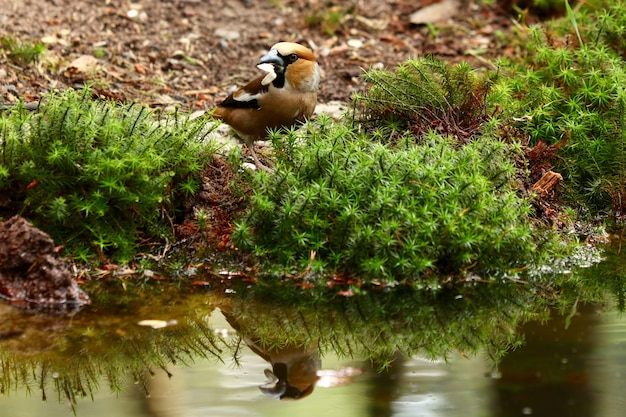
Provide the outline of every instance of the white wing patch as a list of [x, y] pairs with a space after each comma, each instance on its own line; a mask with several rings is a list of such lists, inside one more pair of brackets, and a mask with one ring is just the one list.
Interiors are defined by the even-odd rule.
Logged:
[[241, 90], [242, 92], [241, 94], [233, 95], [233, 99], [239, 102], [248, 102], [256, 100], [261, 97], [263, 93], [254, 94], [250, 94], [248, 93], [244, 91], [246, 90]]
[[257, 65], [257, 68], [261, 69], [262, 71], [267, 72], [267, 74], [263, 79], [261, 83], [265, 86], [269, 85], [277, 76], [274, 70], [274, 66], [272, 64], [268, 63], [265, 63]]

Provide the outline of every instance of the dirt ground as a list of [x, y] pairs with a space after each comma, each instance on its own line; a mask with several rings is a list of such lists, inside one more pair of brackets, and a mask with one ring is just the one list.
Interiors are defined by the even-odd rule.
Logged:
[[42, 94], [54, 89], [61, 90], [91, 82], [101, 96], [127, 101], [136, 100], [158, 107], [178, 105], [190, 110], [208, 110], [227, 95], [227, 88], [244, 83], [259, 73], [255, 65], [258, 58], [275, 42], [287, 40], [303, 43], [314, 50], [323, 69], [319, 102], [349, 101], [351, 94], [362, 86], [361, 69], [372, 67], [392, 67], [410, 57], [431, 54], [452, 61], [466, 60], [475, 66], [488, 65], [490, 58], [509, 53], [508, 46], [499, 44], [496, 35], [511, 28], [513, 16], [497, 8], [466, 2], [450, 5], [447, 11], [453, 16], [432, 24], [411, 24], [410, 15], [437, 0], [389, 0], [383, 1], [341, 0], [135, 0], [0, 0], [0, 38], [7, 35], [44, 42], [48, 50], [39, 62], [25, 66], [12, 61], [0, 50], [0, 103], [11, 103], [20, 97], [35, 102]]

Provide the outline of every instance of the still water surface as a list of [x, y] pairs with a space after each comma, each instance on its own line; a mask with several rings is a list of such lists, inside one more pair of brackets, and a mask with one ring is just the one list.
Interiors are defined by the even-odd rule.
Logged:
[[[626, 412], [626, 320], [615, 310], [615, 293], [610, 293], [605, 299], [584, 303], [576, 299], [564, 314], [538, 314], [544, 318], [516, 325], [520, 315], [499, 302], [479, 309], [472, 301], [485, 300], [468, 291], [445, 299], [444, 308], [454, 301], [465, 303], [448, 318], [437, 308], [426, 309], [419, 298], [413, 308], [437, 316], [441, 328], [431, 332], [431, 324], [417, 328], [414, 321], [424, 321], [419, 312], [406, 312], [395, 328], [399, 309], [390, 318], [374, 312], [387, 304], [342, 304], [342, 315], [322, 314], [308, 316], [306, 311], [268, 305], [261, 309], [251, 308], [252, 299], [240, 303], [216, 301], [205, 294], [187, 295], [174, 303], [175, 296], [161, 296], [158, 307], [126, 301], [122, 310], [105, 313], [96, 306], [65, 321], [59, 318], [47, 342], [28, 351], [19, 339], [27, 339], [30, 333], [4, 332], [0, 347], [2, 370], [0, 417], [59, 417], [73, 414], [64, 391], [56, 383], [74, 371], [83, 372], [70, 384], [77, 394], [74, 410], [78, 416], [173, 417], [290, 416], [354, 417], [418, 416], [465, 417], [547, 416], [622, 417]], [[260, 388], [267, 385], [266, 369], [272, 369], [271, 362], [289, 361], [292, 370], [299, 366], [301, 379], [312, 367], [320, 377], [309, 395], [281, 401], [264, 394]], [[490, 340], [502, 340], [502, 334], [513, 330], [525, 339], [522, 345], [505, 353], [497, 365], [488, 355]], [[268, 348], [255, 339], [272, 322], [288, 342]], [[177, 324], [163, 329], [139, 328], [137, 321], [148, 318], [175, 319]], [[5, 311], [2, 315], [21, 326], [42, 325], [41, 318]], [[437, 333], [444, 333], [445, 339], [455, 339], [445, 328], [464, 333], [452, 345], [438, 344], [437, 348], [418, 344], [421, 339], [437, 344]], [[520, 310], [533, 308], [529, 299], [488, 293], [488, 297], [511, 301]], [[388, 367], [379, 366], [389, 346], [412, 355], [388, 354]], [[293, 335], [300, 329], [315, 340], [314, 345]], [[584, 272], [607, 281], [607, 269]], [[354, 328], [365, 321], [371, 321], [372, 327], [365, 330]], [[346, 338], [320, 328], [332, 325]], [[362, 314], [353, 321], [346, 319], [358, 310]], [[217, 354], [197, 354], [205, 348]], [[468, 320], [481, 327], [466, 327]], [[609, 268], [609, 274], [623, 274]], [[502, 324], [510, 319], [513, 327]], [[379, 351], [376, 342], [386, 346]]]
[[[244, 346], [238, 366], [231, 361], [199, 360], [190, 366], [172, 366], [170, 380], [163, 371], [158, 371], [152, 380], [150, 398], [129, 379], [121, 394], [112, 394], [106, 388], [91, 398], [79, 400], [76, 414], [93, 417], [118, 416], [148, 417], [243, 416], [398, 416], [548, 416], [623, 417], [626, 409], [626, 322], [615, 313], [596, 314], [590, 307], [574, 318], [569, 329], [564, 331], [564, 318], [558, 317], [545, 324], [531, 323], [524, 326], [526, 344], [504, 358], [498, 368], [494, 369], [491, 362], [480, 355], [469, 359], [454, 355], [446, 362], [412, 357], [386, 372], [379, 373], [370, 369], [341, 386], [316, 388], [312, 395], [299, 401], [279, 401], [263, 395], [258, 387], [266, 381], [263, 372], [269, 364]], [[66, 416], [70, 413], [68, 405], [50, 397], [45, 403], [36, 389], [22, 389], [0, 398], [1, 416], [24, 417], [47, 417]], [[322, 359], [323, 369], [338, 370], [346, 366], [367, 368], [367, 362], [357, 358], [347, 360], [329, 354]], [[210, 321], [220, 328], [229, 326], [224, 319], [213, 315]]]

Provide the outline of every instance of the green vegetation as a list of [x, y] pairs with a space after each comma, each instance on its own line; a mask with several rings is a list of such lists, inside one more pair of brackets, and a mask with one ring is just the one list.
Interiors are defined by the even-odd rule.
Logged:
[[384, 291], [367, 289], [352, 297], [314, 296], [295, 287], [283, 286], [277, 292], [278, 281], [271, 286], [240, 288], [229, 312], [241, 326], [240, 333], [245, 338], [259, 341], [260, 346], [305, 346], [313, 344], [321, 350], [322, 355], [330, 352], [341, 357], [363, 358], [383, 366], [388, 365], [398, 353], [408, 357], [419, 355], [431, 358], [445, 358], [453, 352], [460, 352], [470, 356], [482, 351], [496, 361], [507, 351], [521, 343], [521, 336], [513, 331], [519, 323], [545, 317], [548, 311], [543, 301], [541, 291], [524, 291], [514, 282], [508, 281], [497, 285], [476, 285], [449, 286], [439, 291], [417, 290], [405, 287], [401, 290]]
[[[45, 315], [30, 315], [26, 333], [22, 326], [24, 319], [19, 311], [8, 310], [0, 329], [5, 336], [0, 343], [0, 384], [5, 395], [24, 387], [53, 401], [59, 400], [73, 407], [78, 399], [93, 397], [100, 390], [123, 391], [130, 377], [149, 395], [151, 376], [158, 372], [170, 373], [172, 364], [190, 365], [201, 358], [237, 365], [245, 341], [253, 341], [262, 347], [293, 348], [312, 346], [323, 355], [330, 354], [385, 366], [398, 353], [408, 356], [419, 354], [439, 359], [457, 351], [469, 356], [485, 349], [495, 361], [508, 349], [519, 344], [521, 337], [513, 332], [517, 323], [545, 315], [545, 308], [535, 303], [539, 298], [536, 292], [520, 291], [516, 284], [472, 286], [438, 293], [426, 291], [373, 292], [350, 298], [317, 299], [295, 287], [282, 288], [277, 295], [276, 286], [236, 286], [237, 298], [202, 292], [191, 295], [160, 281], [157, 288], [122, 287], [113, 281], [91, 283], [91, 292], [99, 308], [81, 312], [80, 319]], [[225, 313], [239, 331], [224, 338], [209, 316]], [[176, 320], [171, 325], [157, 329], [137, 325], [143, 319]]]
[[306, 268], [312, 250], [316, 253], [312, 271], [340, 270], [364, 278], [412, 282], [433, 272], [456, 273], [466, 270], [501, 270], [524, 267], [531, 259], [536, 245], [528, 221], [529, 206], [511, 189], [511, 177], [516, 171], [510, 159], [511, 148], [492, 137], [481, 138], [462, 146], [457, 139], [432, 132], [422, 137], [419, 145], [408, 132], [389, 145], [387, 135], [362, 134], [341, 124], [334, 124], [322, 117], [315, 127], [310, 127], [304, 147], [294, 131], [275, 140], [278, 162], [275, 175], [255, 175], [249, 213], [237, 223], [233, 237], [237, 245], [289, 267], [299, 263], [299, 268]]
[[623, 58], [625, 52], [623, 38], [626, 11], [621, 2], [613, 2], [613, 7], [591, 15], [584, 13], [564, 19], [559, 25], [569, 29], [568, 40], [578, 39], [578, 32], [584, 44], [568, 42], [555, 30], [546, 30], [535, 27], [530, 28], [528, 34], [528, 51], [522, 62], [509, 64], [507, 72], [492, 89], [491, 102], [503, 109], [503, 123], [510, 123], [511, 118], [526, 117], [527, 122], [516, 127], [523, 137], [529, 137], [531, 146], [541, 142], [558, 146], [557, 158], [552, 161], [556, 170], [563, 174], [566, 197], [572, 205], [582, 205], [592, 213], [622, 213], [625, 207], [623, 197], [626, 190], [626, 156], [624, 145], [626, 138], [625, 112], [626, 102], [626, 64]]
[[[123, 286], [116, 280], [96, 280], [86, 284], [96, 308], [85, 310], [73, 317], [26, 313], [4, 305], [0, 331], [4, 336], [0, 343], [0, 382], [5, 396], [24, 388], [36, 396], [63, 402], [74, 408], [78, 399], [93, 397], [103, 389], [118, 393], [126, 388], [130, 377], [149, 395], [151, 378], [157, 373], [170, 373], [172, 363], [190, 367], [199, 359], [224, 362], [229, 366], [237, 366], [245, 342], [254, 341], [258, 346], [293, 349], [315, 347], [321, 354], [353, 359], [353, 363], [370, 362], [380, 368], [390, 365], [399, 354], [409, 358], [414, 355], [442, 359], [458, 353], [468, 356], [484, 353], [496, 363], [510, 350], [524, 341], [517, 328], [530, 320], [546, 320], [555, 304], [561, 312], [576, 312], [579, 304], [592, 301], [597, 309], [608, 296], [615, 298], [615, 304], [623, 311], [625, 271], [620, 250], [622, 243], [617, 241], [607, 263], [571, 273], [554, 273], [547, 285], [544, 278], [526, 283], [504, 280], [497, 285], [482, 285], [471, 282], [460, 285], [445, 285], [440, 291], [418, 290], [404, 287], [390, 290], [377, 290], [370, 286], [363, 286], [361, 292], [352, 297], [336, 296], [337, 287], [323, 291], [308, 291], [283, 280], [263, 276], [264, 285], [250, 285], [244, 282], [233, 283], [233, 295], [225, 296], [223, 287], [215, 287], [211, 293], [196, 289], [191, 293], [180, 289], [179, 283], [162, 282]], [[210, 320], [218, 307], [238, 329], [226, 338], [222, 337], [223, 322]], [[143, 319], [174, 320], [167, 327], [156, 329], [137, 325]], [[242, 364], [243, 371], [252, 371]]]
[[330, 36], [334, 35], [339, 29], [343, 23], [344, 19], [344, 11], [337, 8], [330, 8], [326, 10], [318, 10], [314, 12], [305, 19], [308, 26], [321, 28], [323, 32]]
[[315, 3], [310, 6], [311, 10], [304, 18], [305, 23], [310, 27], [318, 28], [328, 36], [333, 36], [344, 28], [343, 26], [347, 16], [354, 11], [352, 7], [347, 8], [330, 3], [328, 4], [323, 4]]
[[[0, 384], [4, 396], [24, 386], [29, 391], [38, 391], [42, 398], [67, 403], [75, 413], [77, 400], [94, 396], [100, 389], [108, 389], [115, 394], [126, 389], [130, 377], [148, 395], [152, 377], [158, 372], [165, 372], [171, 377], [168, 368], [173, 364], [190, 364], [201, 358], [217, 361], [229, 356], [231, 348], [228, 341], [221, 339], [206, 321], [213, 308], [206, 294], [192, 299], [172, 288], [161, 292], [163, 287], [140, 289], [131, 285], [124, 289], [117, 283], [110, 281], [89, 288], [95, 302], [103, 308], [82, 312], [79, 319], [54, 315], [30, 315], [25, 319], [23, 312], [6, 307], [2, 312], [5, 320], [0, 327], [5, 337], [0, 343]], [[171, 325], [160, 329], [137, 325], [142, 320], [156, 317], [174, 320]], [[149, 297], [153, 302], [147, 303]]]
[[613, 7], [595, 16], [586, 15], [580, 20], [568, 5], [565, 19], [569, 40], [536, 27], [528, 28], [527, 52], [519, 62], [501, 62], [498, 70], [479, 74], [466, 64], [452, 65], [428, 58], [410, 60], [393, 71], [373, 70], [365, 73], [371, 87], [355, 98], [356, 118], [335, 123], [322, 118], [310, 125], [304, 138], [293, 132], [274, 136], [277, 162], [275, 175], [255, 174], [249, 212], [237, 223], [233, 236], [236, 245], [283, 265], [286, 269], [319, 273], [337, 271], [371, 280], [423, 283], [437, 274], [485, 273], [523, 268], [538, 260], [533, 256], [557, 257], [562, 251], [544, 241], [539, 230], [531, 226], [530, 200], [523, 190], [531, 187], [530, 176], [542, 171], [522, 154], [541, 142], [553, 146], [538, 160], [564, 175], [563, 197], [572, 205], [592, 214], [623, 213], [626, 187], [625, 118], [626, 96], [626, 68], [620, 52], [626, 10], [616, 1]]
[[191, 121], [185, 116], [174, 114], [158, 121], [146, 106], [131, 104], [123, 105], [92, 100], [90, 87], [80, 91], [69, 90], [60, 94], [51, 94], [43, 99], [37, 112], [28, 111], [21, 103], [0, 114], [0, 194], [11, 196], [14, 210], [40, 226], [58, 242], [66, 245], [75, 256], [86, 259], [96, 254], [113, 255], [119, 262], [128, 260], [134, 255], [139, 239], [160, 240], [171, 235], [169, 223], [175, 219], [184, 199], [196, 192], [199, 186], [199, 173], [213, 153], [202, 140], [207, 132], [204, 121]]
[[393, 71], [385, 70], [371, 70], [365, 73], [365, 78], [371, 85], [367, 92], [355, 96], [361, 110], [357, 120], [371, 129], [382, 127], [389, 128], [377, 134], [385, 133], [393, 139], [393, 132], [410, 130], [417, 140], [429, 131], [435, 131], [448, 135], [452, 135], [462, 142], [467, 140], [477, 133], [482, 123], [487, 120], [487, 106], [486, 97], [493, 82], [488, 77], [481, 75], [465, 63], [450, 65], [442, 61], [426, 57], [419, 60], [410, 60]]
[[[626, 181], [624, 110], [626, 104], [623, 31], [626, 15], [621, 2], [614, 0], [606, 10], [591, 12], [564, 7], [567, 14], [556, 27], [527, 29], [524, 55], [516, 62], [502, 60], [496, 70], [478, 72], [466, 64], [453, 65], [429, 58], [410, 60], [393, 70], [371, 70], [364, 75], [371, 86], [354, 98], [354, 115], [334, 123], [324, 116], [309, 124], [307, 133], [292, 131], [273, 134], [277, 169], [272, 173], [244, 173], [234, 188], [249, 190], [249, 210], [237, 221], [231, 238], [242, 252], [262, 255], [285, 271], [352, 274], [364, 279], [437, 286], [438, 274], [457, 276], [473, 273], [487, 276], [524, 268], [562, 253], [532, 220], [532, 199], [527, 192], [539, 169], [523, 154], [537, 144], [546, 143], [551, 147], [540, 162], [564, 176], [558, 195], [592, 215], [623, 212]], [[11, 195], [14, 212], [23, 213], [82, 259], [97, 254], [112, 255], [120, 262], [134, 257], [137, 242], [171, 237], [171, 226], [179, 217], [182, 201], [199, 190], [199, 173], [212, 153], [201, 140], [207, 132], [204, 120], [193, 121], [176, 114], [157, 121], [145, 106], [92, 102], [90, 89], [78, 94], [72, 91], [44, 98], [39, 111], [33, 114], [20, 105], [3, 113], [0, 122], [0, 192]], [[206, 231], [210, 215], [198, 206], [200, 228]]]
[[8, 35], [0, 37], [0, 49], [5, 51], [9, 58], [19, 64], [27, 65], [37, 61], [46, 50], [45, 45], [39, 41], [21, 40]]

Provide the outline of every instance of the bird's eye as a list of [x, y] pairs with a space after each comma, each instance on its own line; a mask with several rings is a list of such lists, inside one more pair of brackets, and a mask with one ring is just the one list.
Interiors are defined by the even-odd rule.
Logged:
[[297, 54], [296, 53], [292, 53], [287, 56], [289, 62], [292, 63], [298, 60], [299, 58]]

